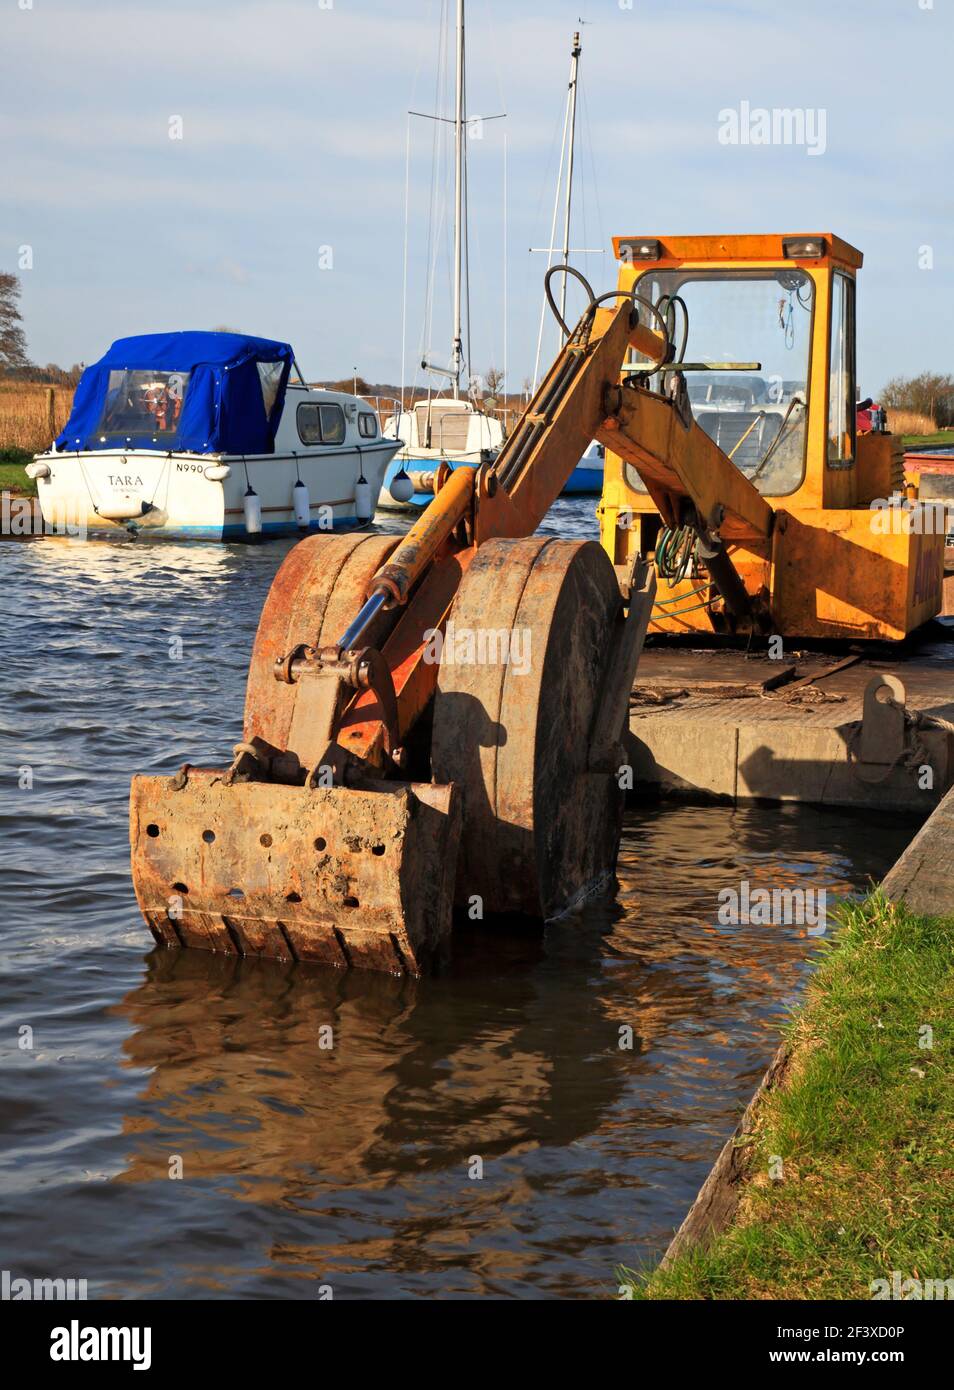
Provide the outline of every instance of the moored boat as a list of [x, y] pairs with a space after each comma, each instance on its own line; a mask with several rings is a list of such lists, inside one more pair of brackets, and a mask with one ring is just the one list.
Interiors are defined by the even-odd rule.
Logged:
[[605, 451], [603, 445], [594, 440], [588, 446], [564, 487], [561, 495], [598, 495], [602, 493], [603, 485]]
[[385, 470], [400, 444], [383, 436], [376, 413], [356, 396], [308, 386], [298, 370], [290, 344], [225, 332], [180, 332], [121, 338], [81, 377], [68, 423], [48, 452], [37, 455], [27, 471], [36, 479], [45, 522], [54, 525], [64, 517], [87, 531], [114, 531], [118, 528], [179, 539], [238, 540], [278, 534], [353, 527], [373, 516]]
[[[475, 467], [494, 459], [502, 446], [504, 435], [501, 421], [478, 408], [470, 399], [439, 398], [421, 402], [385, 421], [385, 434], [399, 439], [400, 450], [387, 468], [379, 505], [386, 510], [401, 510], [424, 507], [434, 498], [434, 477], [443, 463], [452, 468], [464, 464]], [[406, 479], [403, 492], [393, 485], [397, 478]]]
[[[496, 458], [504, 440], [503, 422], [483, 408], [475, 392], [475, 378], [464, 396], [460, 383], [465, 371], [464, 348], [464, 314], [466, 305], [468, 341], [470, 312], [468, 222], [465, 192], [467, 178], [465, 16], [464, 0], [456, 0], [456, 90], [454, 116], [434, 115], [439, 131], [454, 129], [454, 202], [453, 295], [451, 349], [449, 366], [436, 365], [424, 357], [420, 367], [446, 382], [452, 395], [446, 397], [428, 390], [427, 399], [401, 409], [385, 422], [385, 433], [398, 441], [399, 451], [387, 472], [379, 504], [383, 509], [412, 512], [427, 506], [434, 496], [434, 485], [444, 465], [451, 468], [463, 464], [477, 467]], [[430, 320], [431, 291], [425, 299], [425, 322]], [[447, 51], [442, 30], [440, 52], [446, 57]]]

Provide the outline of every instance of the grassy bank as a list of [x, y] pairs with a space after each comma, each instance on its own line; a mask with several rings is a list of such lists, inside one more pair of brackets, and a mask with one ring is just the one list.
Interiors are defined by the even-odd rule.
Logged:
[[937, 432], [922, 434], [902, 434], [902, 443], [905, 448], [920, 447], [942, 447], [954, 444], [954, 430], [943, 430]]
[[0, 491], [14, 492], [29, 495], [36, 495], [37, 487], [35, 481], [28, 478], [24, 471], [24, 466], [31, 461], [33, 454], [20, 448], [0, 448]]
[[624, 1270], [619, 1278], [637, 1299], [870, 1299], [872, 1281], [892, 1278], [892, 1271], [923, 1280], [954, 1278], [954, 1229], [950, 1195], [954, 1181], [954, 922], [913, 917], [876, 895], [866, 903], [845, 909], [789, 1031], [793, 1057], [784, 1085], [764, 1097], [752, 1136], [748, 1176], [735, 1224], [704, 1251], [691, 1250], [666, 1269], [645, 1277]]

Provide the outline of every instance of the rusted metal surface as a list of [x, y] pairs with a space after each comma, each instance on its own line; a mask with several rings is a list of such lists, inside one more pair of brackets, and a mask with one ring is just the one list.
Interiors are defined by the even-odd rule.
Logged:
[[[159, 941], [176, 945], [415, 973], [449, 935], [461, 818], [461, 803], [454, 787], [375, 779], [376, 764], [395, 771], [388, 757], [400, 736], [397, 702], [389, 661], [376, 647], [341, 655], [335, 644], [363, 602], [369, 581], [398, 543], [397, 537], [360, 534], [311, 538], [292, 549], [272, 585], [259, 626], [249, 674], [243, 739], [227, 772], [200, 771], [187, 766], [173, 779], [138, 777], [133, 782], [130, 827], [134, 884], [144, 916]], [[343, 711], [362, 699], [373, 734], [362, 761], [340, 747]], [[456, 589], [459, 566], [435, 595], [435, 615], [442, 617]], [[384, 644], [400, 613], [382, 613], [366, 634]], [[443, 572], [433, 566], [429, 580]]]
[[[398, 537], [354, 532], [347, 535], [313, 536], [299, 543], [288, 554], [271, 585], [260, 620], [249, 669], [243, 736], [246, 743], [258, 738], [273, 749], [287, 750], [301, 686], [275, 679], [275, 663], [303, 644], [319, 648], [335, 642], [361, 607], [369, 579], [397, 546]], [[384, 613], [366, 636], [366, 643], [380, 644], [395, 619], [395, 615]]]
[[[429, 705], [437, 682], [438, 665], [428, 659], [429, 641], [424, 634], [442, 630], [464, 572], [476, 553], [472, 547], [435, 561], [401, 613], [400, 619], [384, 646], [384, 655], [391, 670], [398, 710], [398, 739], [402, 742]], [[360, 696], [347, 710], [341, 722], [339, 737], [342, 746], [355, 756], [373, 758], [382, 736], [382, 712], [373, 692]]]
[[136, 777], [132, 783], [130, 827], [134, 881], [139, 905], [157, 940], [163, 944], [416, 974], [450, 933], [454, 869], [461, 828], [461, 806], [454, 788], [429, 784], [381, 783], [362, 788], [303, 789], [255, 782], [225, 786], [220, 773], [192, 770], [179, 791], [168, 778]]
[[589, 737], [611, 653], [610, 639], [621, 603], [613, 566], [594, 542], [533, 539], [492, 541], [479, 548], [450, 613], [457, 632], [513, 631], [523, 646], [523, 675], [514, 661], [442, 662], [435, 701], [431, 757], [435, 777], [460, 784], [464, 799], [466, 831], [461, 841], [456, 896], [463, 907], [477, 894], [486, 913], [518, 913], [537, 918], [552, 918], [607, 878], [615, 866], [624, 797], [614, 775], [588, 770]]

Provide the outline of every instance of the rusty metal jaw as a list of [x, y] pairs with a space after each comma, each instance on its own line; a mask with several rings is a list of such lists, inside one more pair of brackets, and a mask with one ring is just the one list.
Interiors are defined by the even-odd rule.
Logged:
[[[382, 563], [398, 544], [394, 537], [333, 535], [309, 538], [290, 551], [269, 592], [250, 664], [243, 731], [230, 767], [220, 772], [186, 765], [174, 778], [138, 777], [133, 780], [130, 811], [132, 874], [141, 910], [156, 938], [163, 944], [416, 974], [449, 937], [461, 824], [461, 795], [457, 787], [402, 779], [397, 764], [399, 726], [394, 671], [413, 654], [413, 644], [386, 658], [379, 649], [394, 633], [396, 622], [365, 598]], [[450, 601], [443, 589], [458, 571], [439, 565], [423, 582], [438, 580], [438, 590], [422, 618], [416, 591], [414, 629], [428, 625], [431, 606], [441, 616]]]
[[132, 783], [130, 815], [133, 878], [140, 908], [156, 939], [163, 944], [417, 974], [449, 937], [461, 821], [461, 799], [454, 785], [379, 782], [361, 787], [304, 788], [257, 782], [226, 784], [221, 773], [193, 769], [180, 790], [173, 779], [137, 776]]
[[342, 717], [353, 700], [368, 691], [375, 695], [384, 729], [383, 770], [394, 771], [398, 718], [393, 681], [384, 657], [374, 648], [343, 652], [337, 647], [315, 648], [301, 644], [274, 662], [274, 678], [297, 686], [285, 750], [275, 750], [258, 736], [236, 746], [233, 765], [223, 773], [186, 767], [173, 779], [136, 777], [132, 784], [130, 824], [133, 878], [141, 910], [156, 939], [166, 944], [416, 974], [449, 937], [461, 820], [461, 802], [455, 787], [381, 780], [379, 769], [348, 752], [338, 741]]

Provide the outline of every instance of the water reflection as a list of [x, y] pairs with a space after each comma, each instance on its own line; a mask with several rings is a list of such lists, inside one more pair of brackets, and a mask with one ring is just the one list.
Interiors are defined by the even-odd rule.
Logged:
[[[810, 884], [838, 893], [864, 884], [902, 828], [874, 819], [852, 867], [842, 853], [818, 847], [847, 831], [849, 819], [836, 813], [763, 812], [668, 807], [630, 816], [621, 859], [619, 893], [541, 934], [463, 930], [444, 974], [419, 981], [158, 950], [150, 955], [145, 979], [120, 1005], [133, 1030], [124, 1043], [125, 1065], [147, 1074], [136, 1108], [123, 1119], [127, 1163], [117, 1182], [166, 1184], [170, 1154], [182, 1154], [186, 1181], [263, 1213], [275, 1239], [256, 1275], [266, 1289], [274, 1279], [328, 1280], [340, 1294], [597, 1293], [616, 1263], [660, 1247], [680, 1218], [773, 1049], [786, 1001], [795, 997], [813, 942], [800, 927], [719, 926], [715, 917], [718, 890], [742, 877], [767, 886]], [[334, 1047], [322, 1049], [322, 1029], [331, 1025]], [[475, 1156], [483, 1163], [483, 1178], [469, 1176]], [[205, 1277], [227, 1278], [213, 1259]]]
[[[0, 1047], [0, 1268], [31, 1277], [82, 1275], [95, 1296], [314, 1297], [317, 1282], [331, 1282], [337, 1297], [593, 1296], [610, 1290], [613, 1266], [659, 1249], [679, 1221], [774, 1049], [787, 1002], [796, 997], [813, 943], [798, 928], [719, 925], [716, 895], [728, 884], [862, 888], [894, 859], [912, 833], [903, 821], [787, 807], [743, 810], [661, 807], [628, 816], [617, 895], [540, 935], [463, 931], [444, 974], [417, 982], [152, 950], [132, 894], [128, 862], [128, 778], [135, 769], [170, 773], [187, 760], [227, 761], [240, 727], [248, 660], [265, 593], [290, 541], [249, 547], [115, 541], [79, 545], [57, 540], [0, 546], [0, 576], [10, 612], [25, 619], [5, 625], [0, 825], [4, 826], [1, 1037], [15, 1040], [23, 1023], [35, 1029], [34, 1048]], [[547, 518], [566, 534], [592, 533], [592, 498]], [[319, 1047], [322, 1024], [334, 1028], [334, 1049]], [[18, 789], [17, 769], [31, 768], [30, 790]], [[620, 1028], [633, 1030], [633, 1049], [620, 1049]], [[483, 1158], [483, 1178], [470, 1177], [472, 1155]], [[169, 1179], [173, 1155], [183, 1162], [182, 1180]], [[181, 660], [171, 660], [170, 637], [181, 638]]]

